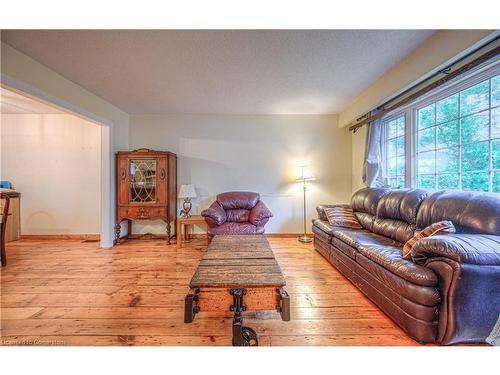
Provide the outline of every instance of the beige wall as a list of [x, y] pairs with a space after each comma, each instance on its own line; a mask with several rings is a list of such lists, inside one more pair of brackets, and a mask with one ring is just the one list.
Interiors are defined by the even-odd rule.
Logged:
[[352, 139], [352, 151], [351, 155], [352, 161], [352, 171], [351, 175], [352, 189], [352, 193], [366, 186], [362, 182], [362, 167], [364, 162], [364, 158], [366, 137], [367, 127], [362, 127], [364, 128], [359, 129], [356, 133], [351, 135]]
[[[145, 147], [178, 153], [178, 184], [193, 183], [200, 197], [194, 201], [194, 212], [198, 213], [212, 202], [218, 192], [237, 190], [255, 191], [261, 193], [262, 198], [275, 215], [267, 226], [268, 232], [299, 233], [302, 229], [302, 187], [294, 182], [301, 164], [307, 164], [317, 180], [311, 184], [308, 193], [307, 225], [310, 231], [310, 220], [316, 216], [315, 207], [318, 203], [347, 202], [351, 193], [351, 138], [346, 129], [338, 129], [337, 116], [277, 115], [262, 116], [212, 115], [130, 115], [130, 149]], [[164, 225], [160, 223], [153, 225], [134, 226], [134, 232], [164, 233]]]
[[101, 155], [101, 194], [101, 246], [105, 248], [111, 247], [114, 235], [115, 197], [115, 188], [113, 150], [107, 149], [123, 150], [128, 148], [128, 114], [115, 106], [36, 61], [6, 44], [1, 42], [1, 61], [2, 85], [6, 84], [35, 96], [57, 104], [72, 112], [76, 112], [85, 117], [107, 125], [101, 128], [101, 147], [103, 151]]
[[[401, 62], [381, 77], [344, 108], [339, 115], [339, 126], [343, 127], [357, 117], [385, 101], [389, 97], [408, 86], [449, 61], [466, 50], [473, 48], [485, 38], [492, 34], [492, 30], [444, 30], [435, 33]], [[364, 186], [361, 179], [361, 171], [365, 150], [366, 127], [362, 127], [356, 134], [351, 134], [352, 150], [352, 192], [356, 191]]]
[[1, 114], [1, 162], [0, 171], [1, 179], [11, 181], [17, 190], [21, 192], [21, 226], [22, 234], [99, 234], [99, 229], [100, 133], [100, 127], [71, 115], [51, 114], [38, 115], [24, 114]]

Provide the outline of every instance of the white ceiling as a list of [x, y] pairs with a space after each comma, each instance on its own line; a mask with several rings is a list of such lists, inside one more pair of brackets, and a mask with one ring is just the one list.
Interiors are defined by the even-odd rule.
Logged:
[[59, 110], [54, 107], [47, 105], [43, 103], [24, 96], [12, 91], [0, 87], [0, 113], [3, 114], [65, 114], [65, 112]]
[[129, 113], [212, 113], [235, 114], [313, 114], [336, 113], [385, 72], [401, 60], [433, 33], [433, 30], [190, 30], [124, 30], [4, 30], [1, 35], [3, 41]]

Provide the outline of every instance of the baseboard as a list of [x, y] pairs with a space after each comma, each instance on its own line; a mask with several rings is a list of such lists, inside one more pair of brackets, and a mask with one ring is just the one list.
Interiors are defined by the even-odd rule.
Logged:
[[[22, 234], [20, 238], [22, 239], [37, 240], [79, 240], [100, 241], [100, 234]], [[133, 239], [166, 239], [166, 234], [134, 234], [127, 237]], [[303, 234], [301, 233], [265, 233], [266, 237], [271, 238], [297, 238]], [[191, 238], [202, 239], [207, 237], [206, 233], [196, 233], [190, 235]], [[315, 235], [312, 233], [307, 234], [312, 237]]]
[[[148, 233], [146, 234], [134, 234], [127, 237], [130, 239], [140, 239], [138, 238], [147, 239], [166, 239], [166, 234], [152, 234]], [[266, 237], [271, 238], [297, 238], [304, 234], [302, 233], [265, 233]], [[191, 238], [198, 239], [206, 238], [207, 237], [206, 233], [195, 233], [190, 235]], [[313, 233], [307, 233], [311, 238], [315, 236]]]
[[83, 240], [100, 241], [100, 235], [98, 234], [22, 234], [19, 239], [42, 240]]
[[[297, 238], [303, 235], [303, 233], [265, 233], [266, 237], [271, 238]], [[312, 233], [308, 233], [306, 234], [312, 238], [314, 234]]]

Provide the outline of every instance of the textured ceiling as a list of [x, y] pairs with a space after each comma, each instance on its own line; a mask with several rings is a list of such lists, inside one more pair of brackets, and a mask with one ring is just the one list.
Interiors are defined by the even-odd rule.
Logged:
[[65, 113], [53, 107], [11, 91], [0, 87], [0, 112], [3, 114], [63, 114]]
[[149, 30], [79, 30], [6, 30], [1, 32], [3, 41], [129, 113], [205, 113], [238, 114], [313, 114], [336, 113], [391, 67], [397, 63], [432, 34], [432, 30], [223, 30], [216, 31]]

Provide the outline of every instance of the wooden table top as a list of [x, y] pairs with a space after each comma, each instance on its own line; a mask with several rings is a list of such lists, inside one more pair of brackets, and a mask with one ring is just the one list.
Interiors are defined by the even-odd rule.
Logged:
[[8, 195], [11, 198], [15, 198], [20, 197], [20, 192], [16, 191], [17, 190], [10, 189], [0, 188], [0, 193]]
[[280, 287], [285, 286], [285, 279], [268, 242], [264, 235], [220, 235], [214, 237], [205, 256], [201, 261], [190, 283], [190, 288], [198, 288], [219, 287], [223, 288], [248, 287]]
[[181, 216], [177, 218], [178, 221], [183, 224], [196, 224], [205, 223], [205, 219], [203, 216], [199, 215], [193, 215], [191, 216], [186, 218]]

